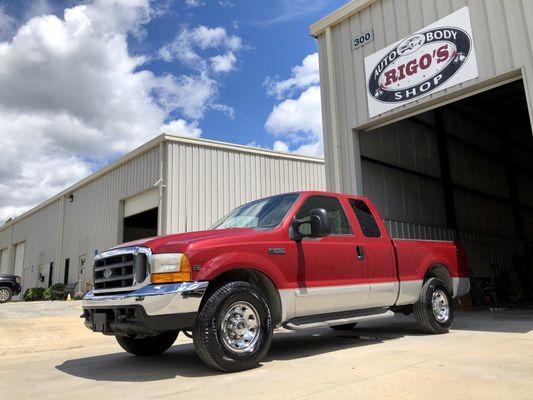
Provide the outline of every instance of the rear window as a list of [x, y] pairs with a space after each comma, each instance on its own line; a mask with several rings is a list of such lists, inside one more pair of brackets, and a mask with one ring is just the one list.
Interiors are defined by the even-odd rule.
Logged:
[[364, 201], [356, 199], [350, 199], [349, 201], [352, 208], [361, 227], [364, 236], [376, 238], [381, 237], [381, 233], [374, 217], [368, 206]]

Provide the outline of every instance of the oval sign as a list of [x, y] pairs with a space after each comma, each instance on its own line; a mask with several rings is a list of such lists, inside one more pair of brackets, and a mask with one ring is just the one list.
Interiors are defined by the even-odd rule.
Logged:
[[393, 103], [407, 101], [429, 93], [445, 83], [463, 66], [470, 54], [472, 46], [470, 35], [464, 30], [454, 27], [441, 27], [417, 33], [408, 37], [384, 56], [377, 64], [371, 72], [368, 84], [369, 92], [374, 99], [385, 103]]

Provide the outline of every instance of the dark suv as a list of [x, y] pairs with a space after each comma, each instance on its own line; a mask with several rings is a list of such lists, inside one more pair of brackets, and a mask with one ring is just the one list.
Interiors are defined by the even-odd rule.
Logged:
[[19, 294], [21, 290], [21, 277], [13, 275], [0, 274], [0, 303], [5, 303], [10, 301], [13, 295]]

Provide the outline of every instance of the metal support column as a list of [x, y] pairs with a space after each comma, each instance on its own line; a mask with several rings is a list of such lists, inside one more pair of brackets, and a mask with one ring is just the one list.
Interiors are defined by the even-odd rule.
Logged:
[[457, 231], [457, 221], [454, 196], [453, 191], [453, 185], [451, 177], [450, 168], [448, 147], [444, 122], [443, 110], [438, 108], [434, 110], [435, 128], [439, 157], [439, 160], [441, 175], [445, 204], [447, 225]]

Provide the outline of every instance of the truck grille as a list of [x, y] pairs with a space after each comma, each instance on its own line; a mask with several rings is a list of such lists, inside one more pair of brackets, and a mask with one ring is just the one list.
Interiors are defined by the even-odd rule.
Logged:
[[94, 291], [98, 292], [124, 290], [133, 290], [136, 285], [142, 283], [145, 279], [147, 275], [147, 269], [148, 260], [146, 254], [135, 249], [126, 251], [119, 250], [107, 252], [95, 257], [94, 266]]

